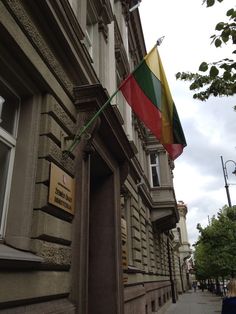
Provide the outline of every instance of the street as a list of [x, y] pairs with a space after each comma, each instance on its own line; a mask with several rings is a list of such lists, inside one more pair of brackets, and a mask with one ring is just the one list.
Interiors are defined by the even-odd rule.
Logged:
[[172, 304], [165, 313], [166, 314], [212, 314], [221, 313], [222, 298], [211, 293], [207, 291], [203, 292], [199, 290], [198, 289], [196, 293], [195, 291], [191, 290], [179, 296], [179, 299], [176, 304]]

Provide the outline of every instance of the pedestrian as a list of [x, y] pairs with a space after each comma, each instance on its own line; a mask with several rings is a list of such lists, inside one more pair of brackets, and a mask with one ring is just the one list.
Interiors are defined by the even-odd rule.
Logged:
[[204, 288], [205, 288], [204, 282], [200, 282], [200, 287], [202, 291], [203, 292], [204, 292]]
[[222, 310], [221, 314], [235, 314], [236, 312], [236, 279], [234, 278], [232, 278], [229, 282], [227, 286], [228, 291], [227, 295], [228, 296], [224, 298], [222, 304]]
[[194, 292], [196, 292], [197, 284], [196, 280], [195, 282], [194, 280], [192, 286], [194, 290]]

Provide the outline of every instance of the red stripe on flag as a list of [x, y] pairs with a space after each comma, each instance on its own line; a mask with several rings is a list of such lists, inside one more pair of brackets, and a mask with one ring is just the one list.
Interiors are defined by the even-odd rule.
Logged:
[[182, 154], [184, 146], [181, 144], [163, 144], [164, 147], [169, 154], [171, 159], [174, 160], [179, 156]]
[[132, 75], [121, 85], [120, 89], [126, 100], [140, 120], [146, 125], [146, 127], [150, 129], [155, 136], [159, 139], [161, 138], [162, 121], [161, 117], [161, 113], [159, 110], [150, 100], [144, 93], [137, 83]]

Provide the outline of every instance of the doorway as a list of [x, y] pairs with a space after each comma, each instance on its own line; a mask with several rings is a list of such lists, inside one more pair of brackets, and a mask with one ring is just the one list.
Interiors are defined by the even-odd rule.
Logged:
[[119, 184], [115, 174], [102, 158], [97, 154], [92, 154], [90, 166], [90, 190], [89, 223], [89, 239], [88, 262], [88, 314], [112, 314], [120, 313], [119, 309], [119, 298], [120, 290], [119, 286], [120, 282], [119, 276], [120, 262], [120, 257], [117, 249], [120, 244], [118, 236], [119, 233], [117, 224], [117, 220], [120, 216], [118, 205], [118, 199], [117, 186], [119, 189]]

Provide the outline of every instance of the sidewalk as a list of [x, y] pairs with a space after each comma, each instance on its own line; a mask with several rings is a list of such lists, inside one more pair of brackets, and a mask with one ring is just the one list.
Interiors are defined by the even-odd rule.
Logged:
[[215, 295], [207, 291], [203, 292], [199, 290], [195, 292], [191, 290], [181, 295], [180, 295], [178, 300], [176, 304], [171, 304], [171, 305], [165, 313], [166, 314], [214, 314], [218, 313], [219, 314], [221, 313], [222, 299], [222, 298]]

